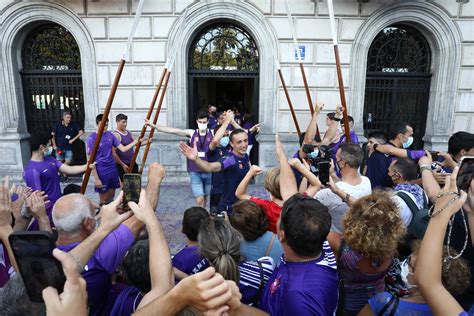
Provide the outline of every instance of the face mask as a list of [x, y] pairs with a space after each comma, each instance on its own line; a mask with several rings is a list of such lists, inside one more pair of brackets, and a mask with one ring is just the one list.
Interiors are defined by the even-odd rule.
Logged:
[[205, 131], [207, 128], [207, 124], [205, 123], [198, 123], [198, 129], [201, 131]]
[[226, 147], [227, 147], [230, 141], [229, 137], [227, 136], [223, 137], [222, 137], [220, 141], [220, 145], [225, 148]]
[[409, 271], [409, 266], [408, 259], [407, 259], [401, 263], [400, 268], [400, 275], [403, 282], [404, 282], [408, 289], [410, 289], [416, 287], [416, 285], [411, 284], [407, 277], [409, 276], [407, 275], [413, 275], [413, 273]]
[[403, 148], [405, 148], [405, 149], [410, 147], [413, 143], [414, 140], [413, 137], [409, 137], [407, 141], [403, 143]]
[[309, 157], [312, 159], [316, 159], [318, 157], [319, 153], [319, 149], [315, 148], [313, 152], [309, 153]]
[[53, 152], [53, 148], [50, 146], [48, 146], [46, 150], [44, 152], [44, 156], [50, 156], [52, 153]]

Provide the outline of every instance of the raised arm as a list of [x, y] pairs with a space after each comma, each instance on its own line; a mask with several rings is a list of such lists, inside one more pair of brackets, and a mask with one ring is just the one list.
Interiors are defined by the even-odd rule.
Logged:
[[251, 167], [245, 176], [241, 181], [235, 192], [235, 196], [240, 200], [246, 200], [250, 199], [251, 196], [247, 193], [248, 186], [253, 177], [257, 175], [262, 173], [262, 171], [260, 167], [256, 165], [252, 165]]
[[435, 178], [431, 169], [432, 160], [431, 155], [427, 155], [419, 159], [418, 164], [420, 168], [420, 172], [422, 179], [423, 190], [427, 193], [428, 197], [431, 202], [435, 202], [437, 196], [441, 190], [441, 188], [437, 182]]
[[324, 103], [317, 102], [316, 105], [315, 110], [310, 121], [306, 130], [304, 139], [301, 148], [300, 146], [299, 155], [301, 157], [305, 157], [306, 154], [303, 151], [303, 145], [306, 144], [311, 144], [315, 137], [317, 129], [317, 124], [318, 116], [320, 112], [323, 108], [324, 107]]
[[456, 167], [450, 178], [447, 179], [446, 184], [442, 191], [443, 195], [436, 202], [435, 207], [420, 248], [416, 263], [415, 273], [418, 286], [422, 295], [435, 315], [459, 315], [463, 310], [459, 303], [455, 299], [446, 289], [443, 285], [441, 277], [443, 245], [444, 238], [449, 219], [462, 207], [466, 200], [467, 194], [462, 191], [460, 195], [457, 194], [456, 179], [458, 168]]
[[159, 132], [170, 134], [173, 134], [184, 137], [191, 137], [194, 132], [194, 130], [190, 129], [182, 129], [157, 125], [152, 123], [148, 120], [145, 120], [145, 124], [151, 127], [156, 129]]
[[186, 156], [189, 160], [194, 161], [199, 168], [204, 172], [220, 172], [222, 167], [220, 163], [221, 162], [212, 162], [212, 163], [202, 160], [198, 158], [198, 154], [196, 146], [195, 147], [191, 147], [184, 143], [185, 142], [180, 142], [180, 145], [179, 145], [181, 153]]
[[214, 150], [218, 145], [223, 136], [224, 136], [228, 126], [233, 120], [234, 118], [234, 113], [230, 110], [226, 111], [225, 120], [223, 123], [219, 128], [215, 134], [209, 146], [209, 150]]
[[174, 287], [170, 291], [150, 302], [141, 301], [138, 310], [134, 315], [141, 316], [170, 315], [174, 315], [181, 311], [187, 307], [192, 306], [196, 308], [200, 311], [207, 311], [222, 306], [232, 299], [233, 294], [228, 284], [221, 275], [215, 273], [215, 269], [211, 267], [201, 272], [185, 278]]
[[132, 210], [135, 216], [146, 225], [149, 241], [149, 262], [151, 282], [151, 291], [146, 294], [142, 300], [141, 304], [145, 305], [157, 298], [165, 294], [173, 287], [174, 283], [173, 266], [172, 268], [171, 257], [166, 239], [163, 232], [162, 226], [158, 220], [144, 190], [142, 190], [139, 203], [129, 202], [129, 206]]
[[133, 148], [137, 143], [143, 141], [140, 139], [134, 139], [131, 143], [125, 146], [121, 144], [118, 145], [117, 148], [119, 150], [122, 152], [125, 152]]
[[280, 183], [280, 191], [283, 201], [285, 201], [292, 196], [298, 192], [296, 180], [293, 172], [290, 166], [282, 144], [278, 135], [278, 133], [275, 137], [275, 147], [277, 158], [280, 164], [280, 175], [279, 179]]
[[[333, 123], [335, 124], [331, 124], [331, 125], [326, 132], [322, 140], [321, 145], [329, 145], [334, 142], [335, 138], [337, 137], [338, 131], [338, 125], [340, 124]], [[335, 118], [340, 119], [343, 117], [343, 113], [344, 109], [342, 105], [338, 105], [336, 109]]]
[[34, 191], [26, 200], [26, 204], [34, 218], [38, 221], [39, 230], [46, 231], [52, 233], [52, 231], [49, 219], [46, 213], [46, 208], [45, 203], [44, 192], [40, 191]]
[[11, 216], [11, 197], [9, 193], [9, 182], [8, 177], [4, 177], [3, 183], [0, 183], [0, 240], [3, 244], [8, 252], [8, 256], [12, 265], [16, 272], [19, 272], [15, 258], [9, 242], [9, 237], [13, 232], [11, 224], [12, 217]]

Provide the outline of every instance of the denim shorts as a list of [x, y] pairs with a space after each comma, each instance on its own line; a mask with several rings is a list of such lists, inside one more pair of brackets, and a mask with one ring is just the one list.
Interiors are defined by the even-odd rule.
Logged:
[[193, 197], [204, 196], [208, 196], [210, 195], [212, 180], [212, 174], [210, 173], [198, 172], [190, 172], [190, 178], [191, 186]]
[[63, 160], [72, 161], [73, 157], [73, 151], [71, 150], [63, 150], [61, 154], [56, 153], [56, 159], [59, 160]]

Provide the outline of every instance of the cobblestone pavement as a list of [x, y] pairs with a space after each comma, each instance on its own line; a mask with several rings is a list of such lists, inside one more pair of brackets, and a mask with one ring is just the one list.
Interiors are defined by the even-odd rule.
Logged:
[[[192, 197], [190, 185], [187, 183], [164, 183], [161, 188], [160, 193], [160, 197], [156, 213], [163, 226], [166, 238], [167, 239], [171, 254], [174, 254], [184, 246], [185, 240], [185, 236], [181, 232], [181, 223], [184, 210], [194, 205], [194, 198]], [[254, 184], [249, 186], [249, 190], [248, 191], [251, 195], [267, 199], [269, 198], [269, 194], [265, 190], [262, 185], [256, 185]], [[94, 192], [93, 186], [89, 185], [86, 192], [86, 195], [96, 201], [98, 201], [98, 194]], [[63, 187], [68, 184], [62, 184]]]

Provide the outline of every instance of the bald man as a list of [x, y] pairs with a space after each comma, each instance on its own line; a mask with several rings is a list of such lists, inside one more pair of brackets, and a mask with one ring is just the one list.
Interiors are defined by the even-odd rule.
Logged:
[[[143, 225], [130, 211], [119, 215], [117, 211], [122, 202], [123, 192], [111, 203], [102, 207], [100, 225], [96, 228], [96, 221], [93, 207], [89, 199], [81, 194], [71, 194], [61, 197], [53, 207], [52, 218], [58, 232], [57, 248], [71, 253], [74, 259], [83, 270], [82, 275], [86, 281], [91, 315], [102, 315], [106, 306], [107, 298], [111, 285], [111, 277], [120, 264], [126, 253], [133, 244]], [[157, 164], [151, 164], [148, 176], [147, 197], [154, 210], [156, 208], [160, 185], [164, 175], [164, 168]]]

